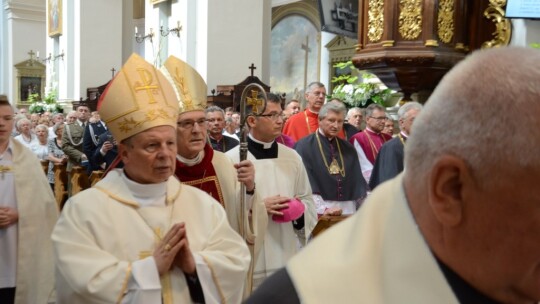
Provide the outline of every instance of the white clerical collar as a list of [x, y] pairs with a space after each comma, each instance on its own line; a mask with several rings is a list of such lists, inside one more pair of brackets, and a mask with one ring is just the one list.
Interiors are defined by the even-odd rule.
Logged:
[[204, 158], [205, 154], [204, 149], [197, 154], [197, 156], [191, 159], [189, 159], [185, 158], [178, 154], [177, 155], [177, 160], [178, 160], [182, 163], [190, 167], [198, 164], [201, 163]]
[[272, 146], [275, 140], [274, 140], [270, 142], [263, 142], [254, 138], [251, 133], [248, 135], [250, 139], [254, 141], [254, 142], [259, 144], [263, 146], [264, 149], [270, 149]]
[[330, 141], [332, 141], [335, 137], [330, 138], [325, 135], [322, 131], [320, 127], [318, 129], [319, 134], [324, 137], [328, 139]]
[[166, 189], [167, 181], [155, 184], [141, 184], [129, 179], [123, 171], [122, 177], [129, 190], [137, 201], [142, 207], [157, 206], [165, 206]]
[[408, 138], [408, 134], [404, 133], [406, 132], [401, 131], [400, 133], [404, 138]]

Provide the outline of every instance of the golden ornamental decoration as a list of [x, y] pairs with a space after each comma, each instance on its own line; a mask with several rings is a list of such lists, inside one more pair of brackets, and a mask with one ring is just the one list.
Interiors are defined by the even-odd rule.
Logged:
[[454, 0], [442, 0], [439, 2], [438, 21], [438, 35], [441, 42], [447, 43], [451, 43], [454, 33]]
[[483, 43], [482, 48], [490, 48], [504, 46], [508, 45], [510, 41], [511, 35], [511, 23], [509, 19], [505, 18], [505, 12], [504, 8], [506, 5], [507, 0], [489, 0], [490, 3], [488, 7], [484, 12], [484, 16], [488, 19], [495, 23], [496, 31], [493, 33], [494, 39], [487, 41]]
[[399, 28], [399, 32], [402, 37], [407, 40], [412, 40], [417, 39], [422, 31], [422, 0], [400, 0]]
[[384, 0], [369, 0], [368, 23], [368, 32], [367, 34], [370, 42], [375, 42], [379, 41], [382, 37], [384, 29]]

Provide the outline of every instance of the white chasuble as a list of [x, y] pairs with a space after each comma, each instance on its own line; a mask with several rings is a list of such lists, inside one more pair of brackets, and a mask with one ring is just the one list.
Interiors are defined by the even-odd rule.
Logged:
[[[52, 235], [55, 250], [58, 303], [123, 303], [125, 296], [132, 300], [128, 303], [163, 303], [192, 303], [184, 274], [176, 267], [160, 278], [151, 256], [157, 242], [176, 223], [185, 222], [189, 245], [195, 259], [197, 272], [203, 291], [206, 303], [241, 303], [244, 281], [250, 259], [249, 252], [244, 242], [229, 225], [223, 208], [207, 194], [195, 188], [181, 184], [173, 177], [167, 181], [165, 207], [153, 206], [141, 208], [123, 180], [121, 170], [113, 170], [93, 188], [86, 190], [71, 198], [66, 204]], [[138, 290], [129, 290], [134, 287]]]

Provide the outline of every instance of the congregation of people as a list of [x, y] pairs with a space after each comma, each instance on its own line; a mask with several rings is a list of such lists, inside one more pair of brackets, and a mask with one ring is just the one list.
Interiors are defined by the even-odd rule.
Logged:
[[[404, 102], [393, 116], [382, 104], [348, 108], [340, 99], [332, 99], [323, 83], [315, 81], [306, 86], [303, 98], [286, 99], [275, 93], [258, 94], [264, 110], [240, 115], [241, 109], [207, 105], [207, 87], [201, 75], [185, 62], [171, 55], [159, 69], [135, 54], [130, 57], [99, 99], [96, 110], [82, 102], [70, 113], [28, 113], [26, 108], [15, 109], [4, 95], [0, 95], [0, 303], [439, 303], [534, 303], [540, 301], [540, 228], [534, 182], [540, 171], [537, 156], [520, 154], [540, 139], [538, 128], [522, 129], [527, 138], [516, 135], [519, 122], [537, 126], [539, 92], [532, 84], [539, 74], [540, 54], [519, 47], [475, 52], [446, 75], [425, 105], [414, 101]], [[84, 185], [75, 184], [79, 175], [96, 178]], [[316, 228], [322, 223], [339, 223], [320, 233]], [[138, 77], [153, 81], [141, 88]], [[517, 68], [511, 61], [514, 57], [524, 58]], [[500, 116], [505, 126], [492, 122]], [[508, 96], [519, 96], [516, 100], [508, 103]], [[502, 83], [508, 76], [515, 82]]]

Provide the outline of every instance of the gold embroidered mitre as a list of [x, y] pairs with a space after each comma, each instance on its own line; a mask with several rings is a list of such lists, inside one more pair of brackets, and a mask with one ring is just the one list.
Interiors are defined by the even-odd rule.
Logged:
[[199, 110], [205, 110], [207, 102], [207, 86], [203, 78], [196, 70], [186, 63], [174, 56], [170, 56], [165, 62], [161, 69], [163, 73], [173, 86], [179, 101], [179, 114], [190, 111]]
[[138, 55], [133, 53], [116, 76], [107, 87], [101, 97], [98, 104], [98, 111], [102, 119], [106, 122], [116, 141], [120, 142], [127, 138], [154, 127], [166, 125], [176, 128], [176, 121], [178, 109], [178, 101], [171, 85], [160, 71]]

